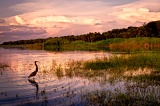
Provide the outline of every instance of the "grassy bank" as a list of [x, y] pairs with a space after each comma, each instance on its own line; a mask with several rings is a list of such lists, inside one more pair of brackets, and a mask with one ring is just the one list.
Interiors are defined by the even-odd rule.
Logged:
[[[96, 51], [102, 50], [107, 51], [124, 52], [144, 51], [148, 51], [152, 50], [155, 51], [160, 50], [160, 38], [156, 38], [142, 37], [137, 37], [135, 38], [115, 38], [103, 40], [95, 42], [85, 42], [80, 40], [72, 41], [68, 41], [70, 40], [60, 38], [48, 39], [46, 42], [42, 43], [29, 44], [23, 45], [7, 45], [7, 47], [25, 47], [29, 49], [42, 50], [60, 51], [70, 50], [68, 51], [79, 50]], [[1, 45], [4, 46], [6, 45]]]
[[45, 42], [44, 45], [44, 49], [49, 50], [99, 50], [122, 51], [133, 51], [150, 50], [159, 50], [160, 48], [160, 38], [156, 38], [142, 37], [138, 37], [136, 38], [127, 38], [129, 39], [121, 38], [115, 38], [104, 40], [99, 41], [95, 42], [90, 42], [78, 41], [74, 41], [70, 42], [66, 40], [62, 39], [58, 40], [50, 40]]
[[114, 50], [115, 52], [115, 50], [126, 51], [130, 51], [143, 50], [147, 50], [160, 49], [160, 38], [156, 38], [142, 37], [144, 38], [139, 37], [137, 38], [121, 39], [120, 39], [116, 42], [111, 43], [109, 44], [110, 50]]

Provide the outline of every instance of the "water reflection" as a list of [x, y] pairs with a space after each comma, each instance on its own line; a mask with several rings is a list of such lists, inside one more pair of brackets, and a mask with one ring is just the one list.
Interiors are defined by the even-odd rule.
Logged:
[[36, 83], [35, 79], [28, 79], [28, 80], [31, 84], [32, 86], [36, 87], [36, 92], [35, 95], [36, 93], [36, 98], [38, 98], [38, 94], [39, 86], [37, 82]]

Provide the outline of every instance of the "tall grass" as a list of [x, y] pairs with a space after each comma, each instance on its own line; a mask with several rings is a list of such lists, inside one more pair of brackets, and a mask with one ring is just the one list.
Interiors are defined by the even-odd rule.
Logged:
[[[160, 68], [160, 57], [159, 53], [141, 53], [137, 54], [130, 54], [114, 55], [108, 58], [106, 57], [101, 58], [97, 58], [93, 60], [89, 60], [87, 61], [81, 60], [77, 61], [71, 60], [67, 62], [62, 66], [60, 63], [58, 66], [54, 60], [50, 69], [47, 73], [49, 74], [53, 74], [53, 73], [58, 77], [60, 78], [66, 76], [71, 78], [74, 77], [81, 77], [89, 79], [98, 82], [106, 83], [106, 80], [110, 81], [114, 81], [114, 80], [123, 78], [132, 79], [142, 79], [147, 80], [145, 79], [149, 78], [149, 80], [153, 80], [155, 78], [156, 81], [158, 81], [157, 78], [159, 78]], [[148, 69], [147, 70], [147, 71], [144, 70]], [[149, 71], [149, 75], [148, 73]]]
[[27, 48], [33, 50], [43, 50], [44, 48], [44, 44], [42, 43], [37, 43], [35, 44], [30, 44], [26, 45]]
[[109, 44], [109, 46], [110, 50], [115, 51], [119, 50], [122, 51], [132, 51], [143, 50], [147, 50], [160, 49], [160, 38], [156, 38], [142, 37], [136, 37], [138, 38], [134, 38], [122, 39], [124, 38], [119, 39], [119, 42], [113, 42]]
[[92, 42], [91, 43], [82, 41], [74, 41], [65, 45], [64, 44], [64, 49], [70, 48], [71, 49], [79, 49], [84, 50], [82, 49], [101, 50], [120, 51], [134, 51], [151, 50], [155, 50], [160, 49], [160, 38], [154, 38], [142, 37], [138, 37], [136, 38], [127, 38], [129, 39], [121, 38], [115, 38], [103, 40], [102, 41]]
[[94, 60], [85, 62], [84, 68], [85, 67], [87, 69], [99, 70], [104, 69], [126, 69], [124, 68], [132, 69], [145, 68], [145, 67], [149, 68], [160, 69], [160, 54], [158, 53], [140, 53], [138, 54], [133, 54], [125, 55], [121, 55], [119, 56], [115, 55], [109, 58], [105, 58], [99, 59]]
[[23, 45], [14, 45], [14, 47], [18, 46], [26, 47], [30, 49], [41, 49], [57, 51], [72, 50], [91, 50], [98, 51], [96, 50], [113, 51], [123, 51], [127, 52], [149, 50], [160, 50], [160, 38], [156, 38], [142, 37], [137, 37], [135, 38], [115, 38], [103, 40], [95, 42], [86, 42], [81, 40], [71, 41], [70, 41], [66, 39], [56, 38], [58, 39], [48, 39], [46, 42], [42, 43], [31, 44]]

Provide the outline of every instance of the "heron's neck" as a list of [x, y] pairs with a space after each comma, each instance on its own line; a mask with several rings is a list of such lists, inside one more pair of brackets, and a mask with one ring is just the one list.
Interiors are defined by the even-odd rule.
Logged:
[[36, 63], [35, 61], [36, 71], [38, 71], [38, 67]]

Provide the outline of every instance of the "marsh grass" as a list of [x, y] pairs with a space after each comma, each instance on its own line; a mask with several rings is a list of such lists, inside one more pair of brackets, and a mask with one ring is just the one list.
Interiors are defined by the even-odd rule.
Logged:
[[[107, 81], [113, 82], [120, 79], [126, 79], [131, 80], [133, 79], [137, 81], [141, 81], [145, 82], [149, 81], [154, 84], [156, 83], [160, 83], [159, 77], [160, 73], [160, 57], [159, 53], [154, 53], [150, 52], [148, 53], [129, 54], [113, 55], [108, 58], [104, 56], [103, 58], [95, 58], [94, 60], [90, 60], [86, 61], [82, 60], [77, 61], [71, 60], [67, 62], [66, 61], [65, 67], [54, 65], [54, 68], [51, 70], [55, 70], [57, 76], [61, 77], [66, 76], [70, 78], [75, 77], [81, 77], [89, 79], [96, 82], [98, 81], [99, 82], [104, 83]], [[52, 63], [56, 64], [55, 61]]]
[[49, 61], [47, 65], [46, 65], [41, 64], [40, 67], [39, 71], [40, 70], [39, 72], [40, 76], [42, 76], [44, 79], [47, 75], [48, 78], [56, 77], [55, 78], [61, 79], [63, 76], [64, 78], [64, 76], [66, 72], [63, 70], [67, 69], [63, 66], [64, 65], [59, 63], [59, 64], [55, 61], [57, 60], [52, 60], [51, 64]]
[[[140, 51], [156, 50], [160, 50], [160, 38], [156, 38], [142, 37], [138, 37], [134, 38], [126, 38], [128, 39], [122, 38], [115, 38], [103, 40], [95, 42], [86, 42], [81, 40], [73, 41], [69, 41], [62, 39], [51, 41], [50, 40], [45, 42], [44, 45], [44, 49], [47, 50], [97, 50], [114, 51], [123, 51], [127, 52]], [[59, 41], [59, 43], [56, 42]]]
[[4, 68], [9, 67], [9, 65], [5, 63], [0, 63], [0, 68]]
[[29, 49], [44, 50], [56, 51], [60, 51], [71, 50], [71, 51], [76, 50], [91, 50], [96, 51], [100, 50], [111, 51], [121, 51], [125, 52], [142, 51], [146, 51], [153, 50], [155, 51], [160, 50], [160, 38], [140, 37], [136, 37], [134, 38], [113, 38], [99, 41], [95, 42], [86, 42], [81, 40], [71, 41], [70, 41], [66, 39], [57, 38], [55, 39], [48, 39], [46, 42], [42, 43], [29, 44], [19, 45], [3, 45], [3, 47], [25, 47]]
[[[86, 61], [82, 60], [77, 61], [71, 60], [67, 62], [66, 62], [64, 67], [61, 66], [63, 65], [58, 65], [54, 59], [52, 62], [51, 71], [59, 77], [57, 78], [68, 77], [70, 78], [75, 77], [79, 77], [87, 79], [91, 80], [89, 81], [97, 82], [102, 86], [106, 84], [106, 82], [111, 84], [112, 85], [117, 84], [118, 81], [121, 81], [125, 83], [125, 84], [121, 86], [120, 84], [118, 88], [113, 88], [111, 91], [107, 90], [96, 90], [96, 89], [90, 92], [86, 92], [85, 96], [84, 96], [86, 100], [85, 105], [109, 106], [116, 106], [117, 104], [120, 106], [129, 106], [127, 105], [136, 106], [142, 106], [147, 105], [152, 106], [156, 106], [160, 105], [159, 93], [160, 77], [160, 57], [159, 53], [149, 52], [145, 53], [125, 54], [120, 54], [112, 55], [112, 56], [108, 58], [104, 56], [103, 58], [95, 58], [94, 60], [90, 60]], [[126, 72], [131, 73], [125, 76]], [[121, 90], [121, 87], [125, 89]]]
[[126, 39], [122, 38], [118, 38], [115, 42], [113, 39], [113, 42], [109, 43], [109, 47], [111, 51], [135, 51], [150, 50], [157, 50], [155, 49], [159, 50], [160, 46], [160, 38], [156, 38], [142, 37], [139, 37], [135, 38], [130, 38]]
[[159, 83], [160, 68], [160, 57], [159, 53], [139, 53], [137, 54], [130, 54], [112, 55], [112, 56], [108, 58], [104, 56], [103, 58], [97, 58], [93, 60], [83, 61], [85, 60], [79, 60], [77, 61], [71, 60], [65, 63], [64, 65], [56, 63], [56, 60], [53, 60], [51, 64], [46, 67], [44, 66], [41, 68], [43, 75], [48, 75], [52, 77], [54, 75], [55, 75], [59, 78], [66, 77], [72, 78], [73, 77], [81, 77], [89, 79], [96, 82], [101, 82], [102, 84], [106, 82], [107, 81], [113, 82], [120, 79], [127, 79], [131, 80], [133, 79], [139, 81], [147, 82], [148, 81], [154, 81], [157, 83]]
[[44, 50], [44, 44], [42, 43], [37, 43], [33, 44], [28, 44], [27, 43], [26, 48], [33, 50]]
[[142, 83], [143, 82], [145, 84], [147, 84], [147, 86], [150, 85], [160, 85], [160, 71], [153, 71], [149, 74], [147, 74], [132, 76], [128, 76], [126, 77], [127, 79]]
[[107, 58], [97, 59], [85, 62], [84, 67], [84, 68], [89, 69], [95, 70], [110, 69], [119, 70], [124, 69], [122, 70], [127, 69], [134, 69], [143, 68], [141, 69], [148, 67], [146, 68], [160, 69], [160, 57], [159, 53], [140, 53], [136, 54], [120, 55], [114, 55], [109, 58]]
[[98, 90], [94, 92], [86, 94], [89, 102], [90, 100], [89, 105], [104, 106], [117, 106], [118, 103], [118, 106], [156, 106], [160, 105], [160, 103], [159, 99], [158, 99], [151, 94], [149, 94], [145, 96], [144, 96], [139, 93], [137, 93], [139, 89], [137, 86], [137, 91], [131, 92], [122, 93], [121, 91], [116, 91], [118, 92], [114, 93], [110, 91], [98, 91]]
[[[143, 82], [149, 85], [160, 84], [160, 79], [159, 81], [160, 75], [160, 57], [159, 53], [137, 53], [139, 54], [115, 55], [114, 55], [109, 58], [105, 58], [92, 60], [84, 62], [84, 69], [87, 70], [93, 70], [94, 77], [100, 75], [106, 78], [106, 74], [109, 75], [110, 75], [108, 79], [105, 79], [111, 82], [113, 82], [117, 80], [118, 79], [122, 79], [133, 80], [137, 82]], [[100, 74], [94, 74], [96, 73], [102, 73]], [[129, 73], [127, 76], [126, 73]], [[89, 74], [91, 74], [90, 72]]]
[[64, 76], [63, 69], [61, 65], [59, 65], [57, 66], [55, 72], [56, 70], [56, 76], [57, 74], [58, 78], [60, 78]]

